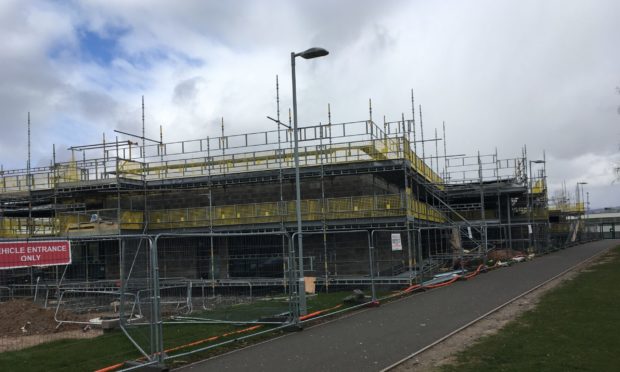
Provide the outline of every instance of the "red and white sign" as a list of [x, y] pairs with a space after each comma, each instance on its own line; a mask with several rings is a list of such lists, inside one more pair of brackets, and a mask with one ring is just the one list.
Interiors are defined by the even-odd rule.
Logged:
[[31, 241], [27, 242], [0, 242], [0, 269], [8, 269], [38, 266], [44, 266], [65, 265], [71, 263], [71, 249], [69, 241]]

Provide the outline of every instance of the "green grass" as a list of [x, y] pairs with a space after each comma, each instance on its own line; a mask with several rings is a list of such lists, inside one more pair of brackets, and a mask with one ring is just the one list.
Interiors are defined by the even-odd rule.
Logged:
[[620, 371], [620, 246], [616, 248], [606, 255], [602, 262], [581, 273], [574, 279], [544, 295], [537, 306], [521, 315], [496, 334], [483, 338], [466, 350], [458, 354], [456, 364], [442, 367], [441, 371], [477, 371]]
[[92, 339], [72, 340], [60, 340], [42, 344], [22, 350], [0, 353], [0, 371], [92, 371], [125, 360], [137, 358], [139, 354], [135, 348], [121, 332], [115, 331]]
[[[92, 339], [54, 341], [21, 350], [0, 353], [0, 371], [91, 371], [128, 360], [138, 359], [141, 355], [121, 331], [114, 331]], [[228, 324], [165, 324], [163, 328], [164, 336], [164, 345], [166, 349], [230, 332], [248, 327]], [[284, 312], [288, 310], [288, 303], [284, 301], [261, 301], [257, 303], [233, 306], [224, 311], [205, 312], [201, 315], [218, 319], [228, 318], [242, 320], [253, 320], [259, 316]], [[334, 307], [352, 292], [346, 292], [337, 292], [308, 297], [308, 312]], [[258, 337], [254, 340], [245, 341], [186, 358], [182, 361], [175, 361], [171, 364], [176, 365], [222, 352], [273, 336], [273, 334]], [[129, 332], [146, 351], [149, 346], [148, 339], [149, 331], [147, 326], [130, 327]], [[193, 348], [197, 348], [236, 338], [231, 336], [208, 343], [203, 343]], [[175, 353], [188, 351], [192, 348], [183, 348]], [[263, 326], [255, 332], [268, 329], [268, 326]], [[199, 311], [190, 316], [200, 316]]]

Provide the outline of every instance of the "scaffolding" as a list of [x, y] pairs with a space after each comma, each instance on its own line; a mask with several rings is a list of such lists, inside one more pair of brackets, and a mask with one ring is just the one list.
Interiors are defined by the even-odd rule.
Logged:
[[[544, 169], [532, 176], [525, 149], [518, 158], [500, 158], [497, 153], [471, 156], [447, 154], [444, 124], [442, 137], [424, 138], [420, 108], [420, 131], [416, 132], [415, 112], [409, 117], [377, 124], [371, 119], [339, 123], [323, 123], [298, 128], [299, 162], [302, 190], [301, 215], [305, 232], [323, 232], [313, 259], [321, 265], [324, 283], [330, 282], [331, 261], [337, 260], [329, 249], [328, 233], [345, 230], [397, 230], [403, 232], [407, 255], [400, 267], [411, 273], [426, 265], [448, 265], [464, 258], [464, 251], [482, 260], [493, 249], [517, 248], [526, 252], [543, 243], [531, 226], [542, 226], [548, 218], [546, 176]], [[279, 127], [279, 117], [277, 129], [250, 133], [225, 135], [222, 123], [222, 136], [167, 142], [142, 139], [141, 143], [118, 139], [70, 147], [71, 161], [57, 163], [55, 151], [50, 166], [0, 171], [0, 239], [52, 237], [72, 239], [103, 239], [130, 234], [155, 234], [169, 232], [216, 233], [293, 233], [296, 220], [295, 199], [291, 186], [294, 181], [293, 131]], [[281, 260], [284, 271], [287, 254], [283, 251], [277, 255], [272, 251], [263, 258]], [[377, 269], [398, 272], [395, 266]], [[434, 145], [434, 151], [425, 151], [428, 144]], [[211, 266], [217, 260], [211, 251]], [[216, 267], [210, 267], [212, 280]], [[251, 257], [252, 252], [236, 256]], [[443, 155], [438, 151], [443, 140]]]
[[[154, 229], [170, 229], [192, 227], [245, 225], [289, 221], [294, 218], [294, 202], [284, 201], [210, 206], [206, 208], [154, 209], [148, 211], [148, 218], [144, 218], [144, 211], [125, 210], [121, 207], [104, 209], [90, 209], [85, 205], [67, 212], [67, 203], [75, 194], [103, 190], [130, 192], [145, 187], [149, 190], [168, 190], [178, 188], [201, 188], [210, 194], [210, 189], [222, 183], [244, 182], [243, 178], [258, 176], [275, 170], [286, 172], [294, 168], [291, 130], [278, 130], [157, 144], [141, 145], [128, 141], [71, 147], [72, 158], [81, 153], [83, 159], [25, 170], [3, 171], [0, 175], [0, 193], [4, 202], [0, 237], [100, 235], [119, 233], [123, 230], [142, 230], [147, 224]], [[300, 167], [316, 172], [318, 166], [322, 183], [326, 176], [348, 172], [334, 169], [328, 174], [323, 174], [327, 168], [342, 165], [354, 171], [356, 164], [405, 160], [413, 172], [421, 177], [427, 188], [429, 184], [439, 190], [443, 189], [443, 179], [415, 154], [408, 139], [399, 132], [385, 132], [372, 121], [360, 121], [299, 128], [300, 148]], [[302, 218], [309, 221], [368, 218], [410, 215], [417, 219], [435, 222], [444, 222], [441, 211], [428, 204], [415, 199], [408, 191], [390, 195], [362, 195], [355, 197], [308, 199], [302, 201]], [[46, 212], [51, 217], [37, 218], [10, 217], [26, 209], [28, 204], [35, 215]], [[279, 182], [286, 182], [285, 176]]]

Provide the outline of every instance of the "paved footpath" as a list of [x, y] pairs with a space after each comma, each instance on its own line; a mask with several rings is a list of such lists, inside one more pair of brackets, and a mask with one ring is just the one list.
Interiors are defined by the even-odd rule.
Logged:
[[482, 274], [469, 281], [459, 281], [450, 286], [415, 295], [375, 308], [367, 309], [335, 321], [313, 327], [183, 368], [183, 371], [335, 371], [378, 371], [402, 359], [511, 299], [599, 252], [620, 244], [620, 240], [607, 240], [576, 246], [509, 267]]

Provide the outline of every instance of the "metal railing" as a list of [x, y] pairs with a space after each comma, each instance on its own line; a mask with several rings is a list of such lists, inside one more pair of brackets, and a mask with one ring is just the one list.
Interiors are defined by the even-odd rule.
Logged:
[[[53, 166], [36, 168], [28, 174], [23, 170], [7, 171], [0, 172], [0, 193], [8, 194], [58, 188], [72, 188], [115, 184], [119, 178], [130, 180], [145, 181], [185, 178], [247, 172], [294, 167], [294, 154], [291, 148], [275, 149], [271, 143], [266, 149], [259, 147], [254, 151], [228, 153], [223, 149], [218, 151], [201, 148], [197, 151], [191, 151], [134, 159], [119, 156], [100, 159], [88, 159], [57, 164]], [[410, 142], [405, 137], [386, 137], [377, 139], [374, 134], [368, 134], [366, 140], [327, 143], [328, 138], [319, 143], [299, 147], [300, 167], [382, 160], [407, 159], [413, 168], [430, 183], [442, 188], [443, 181], [439, 175], [412, 151]]]
[[[219, 226], [223, 226], [274, 223], [283, 221], [292, 221], [296, 219], [294, 201], [273, 202], [215, 206], [211, 207], [167, 209], [149, 211], [148, 228], [157, 230], [166, 229]], [[301, 204], [303, 221], [309, 221], [392, 217], [403, 217], [407, 215], [423, 220], [441, 223], [446, 221], [444, 214], [436, 208], [409, 196], [408, 212], [405, 207], [405, 193], [395, 194], [302, 200]], [[70, 236], [90, 236], [118, 234], [120, 230], [140, 230], [143, 226], [143, 213], [139, 211], [122, 211], [118, 222], [118, 213], [116, 209], [82, 211], [60, 213], [58, 218], [33, 219], [34, 236], [49, 236], [53, 235]], [[28, 237], [27, 218], [17, 218], [6, 217], [1, 220], [0, 238]]]

